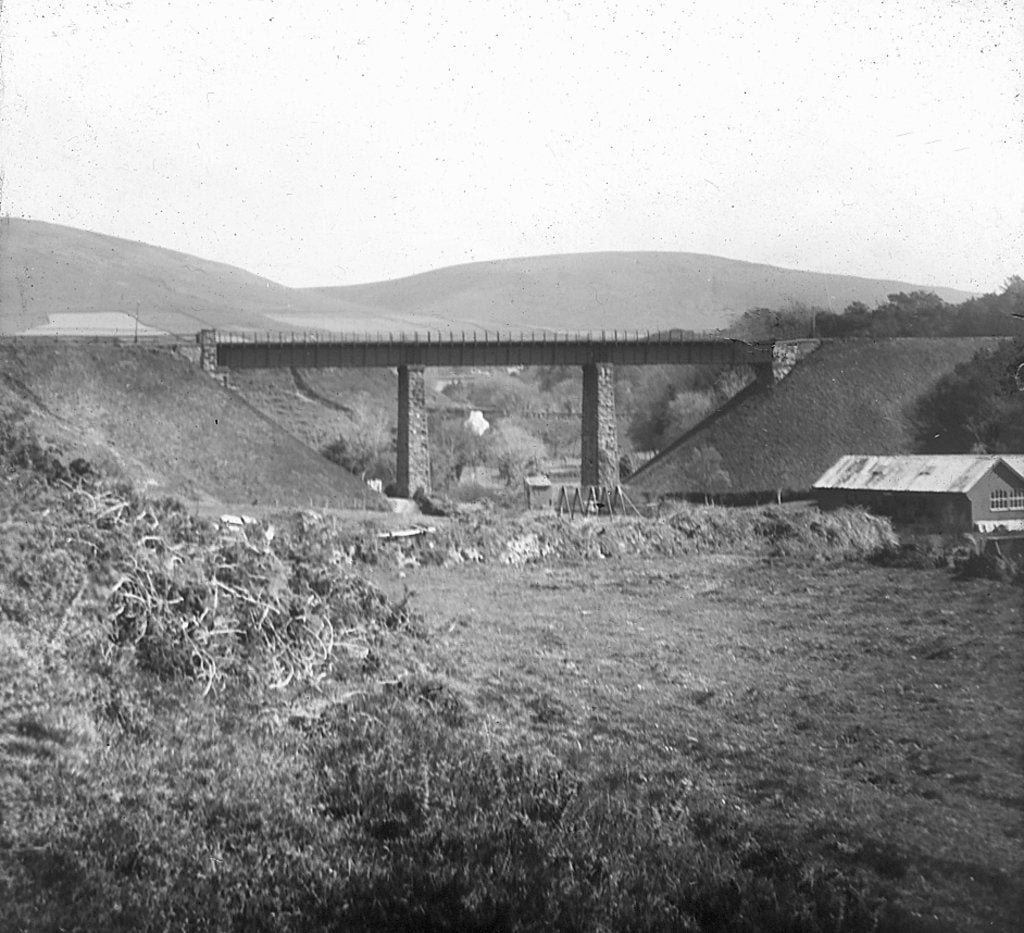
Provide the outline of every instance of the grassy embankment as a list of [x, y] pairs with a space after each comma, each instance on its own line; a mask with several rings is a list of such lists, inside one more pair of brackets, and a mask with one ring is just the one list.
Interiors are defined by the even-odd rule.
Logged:
[[[942, 378], [981, 349], [998, 346], [999, 338], [899, 338], [884, 340], [861, 339], [826, 341], [769, 392], [746, 391], [722, 412], [675, 442], [630, 478], [628, 485], [638, 493], [661, 495], [688, 492], [747, 495], [759, 491], [769, 501], [778, 491], [804, 493], [842, 455], [853, 453], [898, 454], [916, 449], [915, 404]], [[712, 447], [722, 456], [722, 465], [728, 475], [704, 489], [688, 490], [681, 468], [695, 448]]]
[[[394, 426], [397, 420], [397, 379], [393, 372], [386, 369], [309, 369], [293, 371], [285, 369], [241, 371], [231, 374], [231, 385], [246, 401], [315, 450], [321, 451], [353, 427], [349, 415], [360, 412]], [[427, 399], [431, 410], [451, 406], [451, 401], [439, 393], [432, 391], [428, 384]]]
[[114, 469], [151, 494], [179, 496], [192, 503], [245, 508], [257, 505], [382, 508], [386, 504], [355, 477], [330, 462], [289, 431], [289, 420], [274, 422], [234, 392], [227, 391], [187, 361], [165, 350], [141, 347], [43, 341], [23, 341], [0, 344], [0, 410], [23, 409], [42, 433], [80, 455]]
[[[647, 541], [636, 521], [604, 535], [594, 522], [568, 530], [538, 519], [514, 532], [455, 522], [442, 532], [455, 552], [399, 578], [386, 546], [312, 517], [230, 538], [168, 503], [146, 503], [128, 489], [62, 468], [20, 431], [3, 433], [0, 717], [0, 928], [16, 930], [432, 929], [915, 930], [1012, 929], [1020, 850], [1020, 590], [934, 571], [893, 570], [822, 558], [865, 554], [887, 541], [885, 526], [857, 515], [793, 522], [778, 513], [750, 512], [741, 535], [723, 512], [690, 511], [651, 530], [651, 555], [641, 562], [606, 543]], [[545, 540], [559, 545], [545, 560], [519, 567], [440, 566], [464, 561], [538, 558]]]

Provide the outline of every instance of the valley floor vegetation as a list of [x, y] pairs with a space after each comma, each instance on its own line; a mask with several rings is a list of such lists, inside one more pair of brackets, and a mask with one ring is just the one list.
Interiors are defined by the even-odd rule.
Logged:
[[8, 417], [0, 437], [0, 930], [645, 930], [944, 931], [1013, 929], [1020, 910], [1022, 658], [1019, 588], [1004, 583], [869, 562], [897, 545], [887, 524], [864, 514], [682, 508], [657, 518], [567, 523], [554, 517], [458, 517], [405, 544], [309, 512], [228, 530], [195, 517], [172, 500], [153, 501], [41, 446], [27, 428]]

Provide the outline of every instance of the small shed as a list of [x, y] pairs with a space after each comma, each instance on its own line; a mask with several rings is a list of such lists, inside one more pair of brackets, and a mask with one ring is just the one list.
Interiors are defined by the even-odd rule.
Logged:
[[552, 501], [552, 485], [550, 479], [545, 475], [541, 474], [527, 475], [524, 480], [524, 486], [526, 498], [526, 505], [529, 510], [550, 508]]
[[917, 531], [932, 533], [952, 533], [1024, 530], [1024, 455], [910, 455], [888, 456], [850, 455], [842, 457], [812, 485], [821, 508], [859, 505], [891, 518], [897, 523]]

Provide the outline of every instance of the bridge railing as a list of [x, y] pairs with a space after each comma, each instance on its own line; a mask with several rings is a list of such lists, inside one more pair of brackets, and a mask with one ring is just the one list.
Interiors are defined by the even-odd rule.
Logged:
[[270, 342], [280, 344], [328, 343], [417, 344], [427, 345], [461, 343], [496, 345], [504, 344], [569, 343], [580, 342], [618, 344], [656, 341], [682, 343], [713, 340], [725, 341], [732, 339], [672, 329], [668, 331], [634, 330], [566, 331], [555, 330], [507, 331], [485, 329], [468, 331], [364, 331], [221, 331], [213, 330], [204, 332], [210, 342], [221, 344], [262, 344]]

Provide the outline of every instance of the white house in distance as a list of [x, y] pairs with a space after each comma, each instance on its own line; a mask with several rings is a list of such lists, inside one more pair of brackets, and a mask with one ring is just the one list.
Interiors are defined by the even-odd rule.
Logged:
[[920, 531], [957, 533], [1024, 530], [1024, 455], [910, 455], [888, 456], [844, 455], [812, 485], [821, 508], [833, 508], [845, 505], [860, 505], [892, 518], [897, 523]]
[[489, 429], [490, 424], [480, 410], [472, 410], [464, 423], [465, 427], [478, 437], [483, 435]]

